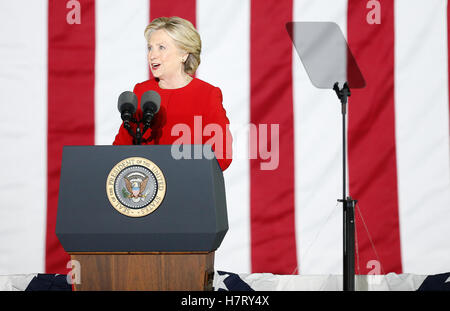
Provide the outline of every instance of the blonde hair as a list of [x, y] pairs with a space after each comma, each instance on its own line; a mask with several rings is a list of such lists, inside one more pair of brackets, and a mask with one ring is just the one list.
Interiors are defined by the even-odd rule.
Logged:
[[173, 17], [162, 17], [154, 19], [146, 28], [144, 32], [144, 35], [148, 43], [152, 33], [163, 28], [167, 33], [175, 42], [178, 47], [189, 54], [184, 64], [184, 71], [189, 74], [194, 74], [200, 64], [201, 42], [200, 36], [192, 23], [187, 20], [175, 16]]

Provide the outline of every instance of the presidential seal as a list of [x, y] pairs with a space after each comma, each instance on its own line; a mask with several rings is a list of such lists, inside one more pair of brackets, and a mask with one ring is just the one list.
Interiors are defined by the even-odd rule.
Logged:
[[163, 174], [159, 167], [150, 160], [140, 157], [132, 157], [123, 160], [115, 165], [108, 175], [106, 185], [106, 193], [111, 204], [117, 211], [126, 216], [133, 217], [143, 217], [155, 211], [160, 205], [164, 198], [166, 190], [166, 182]]

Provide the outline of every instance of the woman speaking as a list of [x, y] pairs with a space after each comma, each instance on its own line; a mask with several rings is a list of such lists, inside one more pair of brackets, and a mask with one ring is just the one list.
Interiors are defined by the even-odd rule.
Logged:
[[[134, 116], [137, 121], [142, 119], [140, 100], [143, 93], [150, 90], [156, 91], [161, 97], [161, 104], [160, 109], [153, 119], [149, 130], [146, 131], [143, 137], [143, 144], [173, 144], [180, 140], [179, 133], [176, 129], [189, 129], [191, 143], [211, 144], [222, 171], [226, 169], [231, 163], [231, 146], [232, 140], [229, 128], [229, 122], [222, 104], [222, 94], [220, 89], [192, 76], [200, 64], [201, 40], [198, 33], [190, 22], [178, 17], [162, 17], [153, 20], [146, 28], [144, 34], [148, 44], [148, 61], [153, 78], [144, 82], [136, 84], [133, 91], [138, 99], [138, 108]], [[112, 145], [133, 145], [133, 138], [122, 124]], [[133, 130], [137, 129], [135, 124]]]

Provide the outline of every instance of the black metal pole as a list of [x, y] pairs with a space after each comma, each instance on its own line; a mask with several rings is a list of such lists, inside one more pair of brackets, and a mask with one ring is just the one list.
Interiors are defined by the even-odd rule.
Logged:
[[346, 197], [346, 107], [346, 102], [342, 102], [342, 130], [343, 152], [343, 195], [342, 199], [343, 207], [343, 254], [344, 252], [343, 261], [343, 287], [344, 291], [354, 291], [354, 222], [352, 210], [352, 204]]
[[350, 90], [346, 82], [341, 90], [340, 90], [337, 82], [333, 88], [335, 90], [338, 97], [341, 101], [342, 123], [342, 142], [343, 160], [342, 164], [343, 170], [343, 189], [342, 200], [337, 200], [343, 203], [343, 291], [355, 291], [355, 268], [354, 264], [355, 260], [355, 237], [354, 214], [354, 208], [357, 201], [352, 199], [350, 196], [346, 197], [346, 122], [347, 100], [350, 95]]
[[355, 291], [355, 267], [354, 263], [355, 255], [355, 246], [354, 207], [354, 202], [356, 201], [351, 200], [351, 197], [348, 197], [344, 202], [345, 207], [344, 210], [344, 227], [345, 225], [344, 233], [345, 231], [344, 237], [346, 246], [344, 252], [344, 291]]
[[[341, 106], [342, 114], [342, 144], [343, 160], [342, 164], [343, 170], [343, 182], [342, 201], [345, 203], [346, 199], [346, 108], [346, 102], [343, 102]], [[345, 204], [344, 205], [344, 212], [345, 210]]]

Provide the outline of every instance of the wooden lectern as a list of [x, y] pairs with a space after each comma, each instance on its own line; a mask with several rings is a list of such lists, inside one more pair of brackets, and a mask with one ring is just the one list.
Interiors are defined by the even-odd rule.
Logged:
[[[56, 230], [56, 234], [66, 252], [78, 263], [80, 284], [74, 284], [74, 290], [84, 291], [107, 290], [211, 290], [214, 273], [214, 252], [220, 245], [228, 229], [225, 192], [222, 172], [215, 158], [182, 159], [172, 145], [153, 146], [65, 146], [63, 152]], [[187, 146], [183, 148], [195, 149], [199, 147], [212, 154], [209, 146]]]

